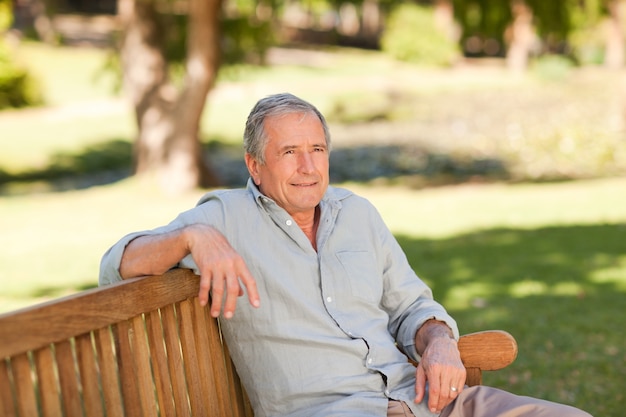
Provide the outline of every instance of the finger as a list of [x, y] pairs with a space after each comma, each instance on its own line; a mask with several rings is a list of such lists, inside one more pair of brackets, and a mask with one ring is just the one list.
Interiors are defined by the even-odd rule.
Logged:
[[[449, 379], [441, 379], [446, 382], [442, 382], [441, 387], [441, 394], [439, 400], [438, 411], [440, 412], [449, 404], [456, 399], [460, 392], [463, 388], [463, 383], [457, 378]], [[448, 381], [455, 381], [453, 382], [447, 382]]]
[[416, 393], [415, 402], [420, 403], [423, 399], [425, 394], [426, 376], [422, 366], [418, 364], [416, 372], [416, 382], [415, 389]]
[[199, 291], [198, 295], [200, 304], [203, 307], [207, 305], [209, 298], [209, 292], [211, 288], [211, 273], [205, 273], [201, 275], [199, 287]]
[[224, 282], [225, 278], [221, 277], [213, 277], [211, 285], [211, 308], [210, 313], [212, 317], [216, 318], [220, 315], [222, 304], [224, 289]]
[[[456, 383], [451, 385], [451, 396], [455, 398], [463, 391], [464, 387], [464, 379], [458, 379]], [[456, 388], [456, 390], [453, 390], [452, 387]]]
[[459, 388], [458, 384], [452, 384], [450, 387], [449, 397], [452, 399], [456, 398], [460, 392], [461, 388]]
[[[238, 270], [241, 281], [246, 288], [248, 294], [248, 298], [251, 305], [258, 308], [260, 305], [260, 295], [259, 297], [256, 281], [252, 275], [249, 271], [246, 265], [242, 262], [241, 266]], [[242, 295], [242, 293], [239, 294]]]
[[460, 368], [455, 371], [450, 378], [449, 391], [449, 396], [453, 399], [457, 397], [463, 389], [466, 376], [466, 372], [465, 368]]
[[428, 390], [428, 406], [431, 412], [436, 413], [440, 411], [440, 405], [442, 390], [441, 382], [438, 376], [429, 375], [428, 379], [429, 383]]
[[226, 278], [226, 297], [224, 303], [224, 317], [228, 319], [233, 317], [236, 306], [237, 299], [242, 290], [239, 284], [237, 277], [231, 275]]

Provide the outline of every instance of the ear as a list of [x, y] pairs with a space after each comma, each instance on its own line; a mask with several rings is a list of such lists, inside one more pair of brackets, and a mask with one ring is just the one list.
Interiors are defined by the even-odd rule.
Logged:
[[260, 178], [258, 170], [258, 168], [260, 164], [251, 154], [247, 153], [246, 153], [244, 157], [245, 159], [245, 163], [246, 165], [250, 175], [257, 186], [260, 185]]

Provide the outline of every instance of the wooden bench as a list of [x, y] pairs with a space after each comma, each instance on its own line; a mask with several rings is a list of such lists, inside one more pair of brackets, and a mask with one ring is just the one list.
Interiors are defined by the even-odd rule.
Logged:
[[[230, 358], [227, 346], [222, 343], [218, 323], [197, 301], [199, 278], [188, 270], [173, 270], [164, 275], [134, 279], [105, 287], [90, 290], [32, 307], [0, 315], [0, 415], [4, 417], [57, 416], [221, 416], [225, 417], [254, 416]], [[505, 367], [515, 359], [517, 352], [516, 342], [507, 332], [489, 331], [462, 336], [459, 344], [463, 361], [468, 370], [467, 385], [481, 384], [481, 370], [495, 370]]]

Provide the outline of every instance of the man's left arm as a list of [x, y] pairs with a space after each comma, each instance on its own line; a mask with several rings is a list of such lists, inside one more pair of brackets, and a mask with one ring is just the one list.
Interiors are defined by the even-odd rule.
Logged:
[[432, 319], [425, 322], [418, 330], [415, 337], [415, 346], [421, 358], [416, 371], [416, 393], [415, 402], [420, 403], [425, 395], [426, 385], [428, 381], [428, 408], [435, 413], [440, 413], [442, 409], [455, 399], [463, 389], [466, 378], [466, 371], [460, 358], [457, 342], [450, 327], [443, 322]]

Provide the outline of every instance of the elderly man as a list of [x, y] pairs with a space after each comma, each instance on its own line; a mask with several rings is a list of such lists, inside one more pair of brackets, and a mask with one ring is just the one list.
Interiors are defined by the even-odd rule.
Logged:
[[[125, 236], [104, 255], [99, 283], [105, 284], [123, 279], [166, 272], [172, 267], [193, 268], [201, 277], [200, 304], [209, 304], [213, 317], [224, 316], [221, 325], [233, 359], [250, 398], [256, 416], [419, 416], [517, 416], [590, 417], [587, 413], [567, 406], [515, 395], [488, 387], [464, 388], [465, 372], [457, 347], [458, 332], [455, 321], [433, 298], [430, 289], [415, 275], [402, 250], [372, 204], [349, 191], [329, 186], [330, 135], [324, 117], [313, 105], [290, 94], [279, 94], [260, 99], [249, 115], [244, 133], [245, 163], [251, 176], [246, 189], [213, 191], [205, 195], [196, 207], [182, 213], [167, 226]], [[247, 292], [249, 303], [240, 303], [235, 313], [236, 299]], [[416, 368], [407, 361], [407, 357], [420, 362]]]

